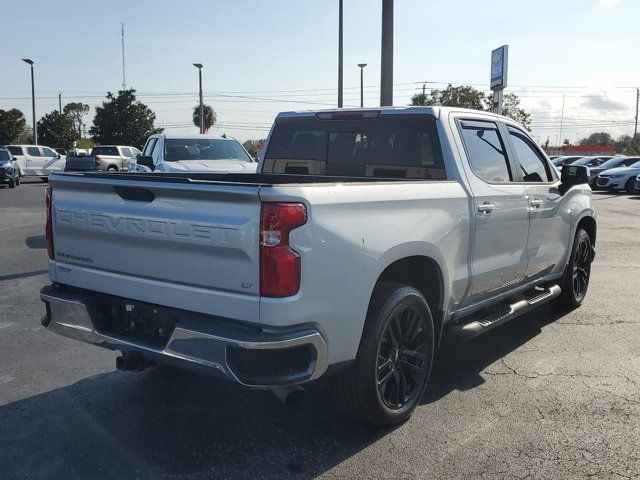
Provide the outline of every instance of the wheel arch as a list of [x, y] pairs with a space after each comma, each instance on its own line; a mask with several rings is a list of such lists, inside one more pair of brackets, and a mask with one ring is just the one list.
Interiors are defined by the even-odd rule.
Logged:
[[574, 238], [578, 229], [583, 228], [588, 233], [591, 240], [592, 245], [596, 245], [597, 227], [597, 223], [595, 218], [591, 214], [587, 214], [582, 216], [577, 223], [576, 228], [574, 234]]
[[383, 282], [392, 282], [410, 285], [419, 290], [426, 299], [433, 316], [434, 326], [434, 337], [436, 346], [440, 344], [442, 336], [445, 300], [448, 296], [447, 272], [443, 267], [442, 259], [438, 259], [436, 255], [420, 254], [414, 254], [399, 257], [387, 262], [385, 268], [379, 273], [370, 297], [369, 306], [371, 304], [376, 287]]

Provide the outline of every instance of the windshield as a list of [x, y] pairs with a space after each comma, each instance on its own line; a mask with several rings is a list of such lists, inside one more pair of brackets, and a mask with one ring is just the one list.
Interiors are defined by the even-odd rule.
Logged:
[[251, 158], [237, 141], [232, 139], [199, 139], [167, 139], [165, 143], [165, 161], [171, 162], [189, 160], [233, 160], [247, 162], [252, 162]]
[[596, 166], [596, 165], [604, 163], [604, 161], [608, 159], [607, 157], [584, 157], [572, 163], [572, 165], [589, 165]]
[[5, 149], [0, 149], [0, 164], [3, 164], [7, 162], [11, 159], [9, 152]]

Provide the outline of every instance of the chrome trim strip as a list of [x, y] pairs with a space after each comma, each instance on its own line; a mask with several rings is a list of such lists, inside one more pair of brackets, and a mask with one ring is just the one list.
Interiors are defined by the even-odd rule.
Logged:
[[[187, 366], [191, 364], [214, 369], [233, 381], [253, 388], [270, 388], [307, 382], [319, 378], [327, 369], [327, 346], [321, 334], [312, 328], [306, 327], [298, 331], [276, 332], [247, 332], [225, 328], [226, 336], [215, 330], [217, 326], [185, 321], [178, 323], [164, 349], [159, 349], [100, 333], [95, 327], [87, 304], [81, 297], [65, 291], [56, 292], [54, 287], [45, 287], [41, 292], [41, 300], [49, 305], [50, 317], [46, 323], [49, 330], [63, 336], [111, 350], [135, 350], [161, 363], [165, 360], [173, 359]], [[306, 345], [311, 346], [315, 353], [315, 359], [311, 361], [307, 373], [307, 378], [301, 381], [297, 380], [292, 383], [282, 383], [265, 385], [249, 384], [240, 380], [227, 361], [227, 346], [258, 350], [293, 348]]]

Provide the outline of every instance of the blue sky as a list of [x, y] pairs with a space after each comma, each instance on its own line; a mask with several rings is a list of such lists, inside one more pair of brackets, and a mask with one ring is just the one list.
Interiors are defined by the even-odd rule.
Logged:
[[[36, 63], [37, 117], [57, 108], [57, 94], [62, 92], [63, 102], [82, 101], [93, 106], [100, 103], [106, 91], [120, 89], [122, 81], [120, 23], [126, 23], [126, 84], [137, 89], [141, 99], [157, 113], [157, 124], [178, 132], [196, 131], [189, 126], [192, 107], [197, 103], [197, 72], [191, 63], [202, 62], [206, 101], [218, 112], [218, 129], [243, 139], [264, 137], [277, 111], [323, 108], [335, 106], [337, 75], [337, 0], [131, 1], [83, 1], [4, 0], [0, 56], [0, 108], [20, 108], [31, 123], [29, 71], [20, 58], [32, 58]], [[521, 95], [524, 106], [534, 114], [534, 136], [542, 143], [549, 136], [552, 144], [559, 133], [562, 98], [565, 94], [564, 138], [572, 139], [600, 129], [615, 134], [632, 133], [635, 103], [633, 87], [640, 84], [640, 0], [511, 0], [395, 0], [395, 37], [394, 104], [405, 105], [421, 85], [415, 82], [429, 81], [428, 88], [447, 86], [446, 82], [469, 84], [488, 90], [490, 51], [501, 44], [510, 44], [509, 91]], [[359, 105], [359, 62], [365, 62], [365, 106], [376, 106], [379, 101], [381, 0], [345, 0], [345, 105]]]

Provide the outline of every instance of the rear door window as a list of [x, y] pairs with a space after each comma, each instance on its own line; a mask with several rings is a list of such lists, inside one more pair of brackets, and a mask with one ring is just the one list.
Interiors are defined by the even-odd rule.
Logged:
[[38, 157], [42, 156], [40, 149], [37, 147], [27, 147], [27, 154], [34, 157]]
[[501, 183], [513, 181], [513, 176], [508, 161], [505, 147], [496, 123], [485, 121], [476, 121], [460, 120], [459, 125], [469, 163], [476, 176], [488, 183]]
[[132, 155], [130, 149], [126, 147], [121, 147], [120, 150], [122, 156], [127, 157], [132, 157]]
[[59, 154], [53, 150], [47, 147], [42, 147], [43, 156], [48, 157], [55, 157]]
[[357, 177], [446, 179], [445, 167], [437, 132], [435, 118], [425, 115], [381, 115], [376, 118], [331, 119], [322, 120], [315, 116], [279, 120], [274, 128], [265, 157], [263, 171], [273, 173], [304, 174]]

